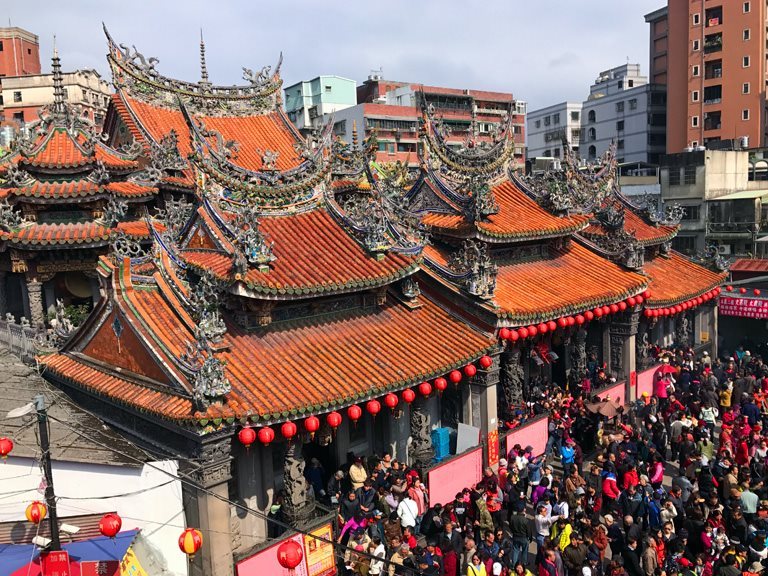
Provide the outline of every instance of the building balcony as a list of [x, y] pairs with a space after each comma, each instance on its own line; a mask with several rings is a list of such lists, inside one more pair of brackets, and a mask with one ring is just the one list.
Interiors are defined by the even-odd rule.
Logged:
[[737, 239], [751, 239], [754, 234], [768, 230], [768, 222], [707, 222], [705, 231], [707, 238], [722, 240]]

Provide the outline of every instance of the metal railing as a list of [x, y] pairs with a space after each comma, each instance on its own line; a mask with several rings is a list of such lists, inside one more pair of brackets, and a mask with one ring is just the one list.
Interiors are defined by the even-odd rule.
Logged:
[[18, 323], [7, 318], [0, 320], [0, 346], [7, 348], [13, 354], [17, 356], [25, 363], [34, 363], [34, 358], [41, 350], [41, 345], [44, 338], [44, 333], [41, 333], [31, 326], [25, 323]]
[[749, 234], [757, 232], [764, 231], [768, 228], [768, 223], [764, 222], [706, 222], [706, 234], [730, 233]]

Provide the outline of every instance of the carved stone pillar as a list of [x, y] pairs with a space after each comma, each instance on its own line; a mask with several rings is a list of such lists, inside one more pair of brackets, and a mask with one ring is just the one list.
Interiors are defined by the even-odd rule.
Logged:
[[522, 355], [520, 346], [515, 345], [500, 355], [500, 371], [499, 375], [501, 387], [501, 392], [500, 396], [501, 404], [500, 417], [506, 417], [511, 406], [521, 406], [524, 402], [524, 370], [521, 360]]
[[182, 460], [180, 475], [188, 475], [191, 480], [205, 488], [207, 493], [184, 484], [183, 489], [184, 506], [188, 525], [199, 527], [204, 535], [206, 543], [190, 563], [190, 576], [233, 576], [232, 509], [228, 501], [232, 467], [231, 446], [231, 438], [227, 437], [195, 445], [192, 450], [194, 459], [200, 464], [192, 464]]
[[691, 324], [689, 316], [687, 312], [682, 312], [675, 319], [675, 339], [677, 344], [681, 346], [691, 346]]
[[627, 310], [625, 314], [612, 318], [610, 324], [610, 370], [615, 373], [618, 380], [629, 380], [630, 373], [636, 369], [635, 348], [635, 338], [638, 328], [640, 313], [638, 308], [634, 310]]
[[434, 456], [434, 451], [431, 439], [431, 418], [427, 407], [425, 398], [419, 396], [411, 405], [410, 421], [411, 429], [411, 444], [409, 450], [409, 454], [412, 465], [419, 469], [424, 469], [430, 465]]
[[587, 371], [587, 354], [586, 350], [587, 332], [583, 327], [579, 327], [573, 336], [570, 340], [571, 347], [570, 350], [570, 370], [569, 374], [570, 390], [575, 390], [577, 385], [585, 378]]
[[27, 287], [27, 293], [30, 315], [30, 322], [33, 327], [37, 327], [45, 324], [45, 313], [43, 305], [42, 290], [42, 283], [35, 278], [31, 279], [28, 278], [26, 283]]
[[648, 323], [652, 321], [650, 320], [639, 323], [638, 332], [635, 337], [635, 352], [637, 367], [638, 371], [645, 369], [648, 365], [650, 361], [650, 335], [652, 326]]
[[[500, 356], [497, 352], [491, 356], [493, 360], [492, 364], [486, 369], [479, 369], [476, 375], [470, 380], [471, 402], [475, 405], [471, 411], [479, 416], [479, 421], [473, 420], [472, 425], [481, 428], [481, 437], [484, 441], [485, 447], [484, 462], [495, 468], [498, 463], [498, 386], [500, 379]], [[495, 446], [493, 459], [489, 458], [489, 448], [493, 442]]]
[[289, 442], [284, 459], [284, 482], [285, 500], [283, 506], [283, 511], [288, 521], [294, 526], [300, 528], [304, 526], [310, 518], [315, 507], [315, 501], [310, 495], [307, 481], [304, 475], [305, 463], [302, 452], [303, 441], [299, 438], [295, 438], [292, 442]]
[[4, 318], [7, 311], [7, 288], [6, 284], [7, 276], [7, 271], [0, 271], [0, 318]]

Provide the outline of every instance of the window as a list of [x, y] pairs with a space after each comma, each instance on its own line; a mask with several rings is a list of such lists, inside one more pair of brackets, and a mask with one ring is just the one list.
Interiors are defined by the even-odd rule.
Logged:
[[30, 50], [28, 47], [27, 52], [27, 54], [30, 55], [32, 54], [31, 48]]
[[20, 91], [14, 91], [13, 94], [13, 101], [16, 102], [22, 102], [22, 92]]
[[552, 151], [551, 149], [547, 149], [546, 151], [545, 149], [544, 156], [547, 157], [551, 157], [552, 155]]
[[624, 103], [623, 101], [621, 102], [617, 102], [616, 105], [616, 112], [624, 112]]
[[697, 148], [698, 146], [698, 141], [692, 141], [691, 143], [691, 147], [693, 148]]
[[588, 155], [589, 159], [595, 159], [596, 157], [596, 148], [594, 145], [590, 145], [588, 151]]
[[691, 119], [691, 126], [694, 127], [694, 128], [699, 126], [699, 116], [693, 116]]
[[669, 173], [669, 185], [672, 186], [680, 185], [681, 181], [680, 176], [680, 172], [679, 168], [670, 168]]
[[619, 80], [617, 84], [617, 88], [620, 90], [623, 89], [623, 80]]
[[672, 241], [672, 248], [675, 250], [684, 254], [691, 255], [695, 254], [696, 250], [696, 237], [692, 236], [676, 236]]
[[551, 116], [547, 115], [544, 119], [544, 125], [546, 126], [550, 126], [551, 124]]
[[696, 205], [688, 206], [683, 207], [684, 211], [681, 219], [691, 221], [698, 221], [700, 218], [700, 206]]
[[325, 85], [325, 92], [331, 92], [332, 90], [332, 86], [330, 85]]
[[65, 100], [68, 100], [68, 90], [69, 89], [65, 88], [63, 90], [63, 96]]
[[696, 26], [700, 24], [700, 14], [698, 13], [696, 13], [692, 15], [693, 25]]
[[750, 116], [750, 112], [749, 109], [745, 109], [743, 110], [742, 111], [742, 120], [749, 120]]
[[684, 171], [684, 185], [696, 185], [696, 166], [685, 166]]
[[750, 39], [751, 34], [750, 29], [744, 29], [743, 32], [743, 40], [745, 41], [749, 41]]
[[596, 140], [596, 132], [595, 128], [590, 128], [588, 131], [588, 136], [589, 140], [593, 141]]
[[553, 124], [558, 125], [559, 125], [560, 121], [560, 113], [555, 113], [553, 116]]
[[693, 51], [696, 51], [700, 50], [700, 42], [697, 38], [696, 40], [693, 40]]
[[623, 120], [621, 121], [617, 121], [616, 126], [616, 130], [619, 131], [623, 131], [624, 129], [624, 122]]
[[749, 94], [750, 92], [750, 83], [748, 82], [742, 84], [742, 93], [745, 94]]
[[638, 102], [636, 98], [634, 98], [629, 100], [629, 104], [630, 110], [636, 110], [637, 108]]
[[580, 115], [579, 111], [572, 111], [570, 114], [571, 120], [574, 121], [579, 121], [580, 117]]
[[700, 66], [698, 65], [693, 65], [692, 68], [692, 76], [697, 77], [700, 75]]
[[536, 128], [540, 128], [541, 126], [541, 120], [536, 120], [535, 122], [535, 126]]
[[588, 120], [591, 124], [592, 123], [596, 122], [596, 114], [594, 110], [590, 110], [588, 113]]
[[560, 158], [560, 149], [558, 148], [554, 150], [554, 157], [556, 158]]
[[744, 56], [743, 59], [743, 67], [746, 68], [750, 66], [750, 57], [748, 56]]
[[4, 42], [0, 41], [0, 52], [2, 52], [4, 50], [3, 43]]
[[617, 149], [619, 150], [623, 150], [625, 145], [625, 143], [624, 139], [618, 139], [617, 142]]
[[743, 3], [743, 12], [745, 13], [749, 13], [751, 8], [750, 6], [750, 2], [748, 1]]
[[692, 90], [692, 102], [697, 102], [699, 101], [700, 93], [698, 90], [694, 90], [693, 92]]
[[628, 87], [631, 88], [634, 86], [634, 80], [630, 79], [629, 81], [628, 79]]

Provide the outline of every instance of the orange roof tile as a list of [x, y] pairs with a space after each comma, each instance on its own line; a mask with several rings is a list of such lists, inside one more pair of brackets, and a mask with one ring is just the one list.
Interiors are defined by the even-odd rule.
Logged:
[[645, 261], [644, 270], [650, 280], [650, 289], [651, 295], [645, 305], [649, 308], [657, 308], [680, 303], [702, 295], [720, 284], [726, 277], [725, 273], [717, 273], [695, 263], [677, 252], [671, 252], [669, 257], [658, 256]]
[[620, 301], [643, 291], [647, 284], [646, 277], [627, 270], [603, 258], [572, 240], [566, 248], [550, 251], [550, 259], [508, 264], [499, 263], [494, 301], [501, 307], [501, 314], [518, 324], [530, 324], [552, 319]]
[[138, 168], [138, 160], [129, 160], [123, 157], [116, 151], [108, 148], [100, 143], [95, 146], [95, 154], [96, 160], [103, 162], [106, 168], [113, 170], [132, 170]]
[[63, 182], [47, 182], [35, 181], [32, 185], [19, 188], [13, 188], [3, 189], [4, 195], [10, 195], [40, 198], [54, 199], [65, 198], [75, 198], [95, 195], [103, 191], [103, 187], [87, 179], [78, 180]]
[[124, 181], [122, 182], [110, 182], [107, 186], [108, 191], [120, 196], [127, 197], [140, 197], [156, 195], [158, 191], [157, 188], [144, 186], [133, 183], [133, 182]]
[[[507, 180], [491, 188], [499, 207], [499, 213], [490, 216], [486, 221], [480, 221], [475, 223], [478, 232], [492, 240], [526, 240], [567, 235], [582, 229], [586, 224], [589, 217], [580, 215], [565, 217], [558, 217], [545, 210], [516, 186], [513, 182]], [[462, 236], [469, 234], [472, 229], [461, 215], [431, 213], [423, 216], [423, 223], [447, 231], [454, 231]]]
[[[316, 318], [274, 323], [265, 329], [247, 333], [230, 322], [223, 343], [229, 347], [217, 355], [224, 363], [231, 390], [224, 405], [212, 405], [207, 412], [194, 414], [191, 400], [160, 389], [86, 365], [63, 353], [41, 358], [50, 373], [97, 393], [165, 418], [190, 421], [194, 418], [240, 418], [254, 414], [263, 420], [280, 421], [300, 414], [319, 413], [407, 387], [473, 361], [496, 344], [492, 334], [480, 332], [454, 317], [423, 295], [420, 308], [411, 310], [392, 300], [380, 308], [337, 313], [331, 321]], [[182, 323], [157, 289], [126, 290], [131, 307], [146, 325], [143, 330], [151, 331], [150, 341], [159, 338], [167, 354], [179, 356], [192, 335], [186, 324]], [[413, 346], [413, 335], [418, 333], [420, 346]]]
[[67, 130], [63, 128], [55, 128], [50, 136], [43, 136], [38, 149], [34, 150], [33, 154], [22, 161], [26, 164], [42, 168], [71, 168], [89, 165], [93, 162], [92, 158], [84, 154], [81, 148]]
[[[239, 149], [231, 159], [233, 163], [249, 170], [260, 170], [263, 164], [260, 150], [272, 150], [280, 153], [276, 163], [277, 170], [287, 170], [297, 166], [303, 162], [294, 148], [298, 138], [280, 112], [275, 112], [258, 116], [196, 117], [196, 120], [204, 123], [206, 128], [218, 131], [225, 141], [233, 140], [239, 144]], [[173, 130], [179, 135], [178, 148], [184, 158], [192, 152], [188, 127], [180, 109], [161, 108], [123, 95], [125, 106], [116, 106], [117, 111], [122, 115], [128, 113], [128, 108], [154, 140], [158, 141]], [[212, 137], [209, 142], [215, 143]], [[134, 122], [133, 115], [130, 122]]]
[[[625, 220], [624, 229], [629, 233], [633, 234], [641, 245], [651, 245], [665, 242], [673, 238], [676, 234], [678, 230], [678, 226], [674, 226], [660, 225], [656, 226], [647, 222], [631, 207], [625, 205], [617, 200], [613, 200], [614, 207], [625, 207], [624, 216]], [[598, 224], [594, 223], [590, 223], [590, 225], [584, 230], [585, 234], [591, 234], [604, 235], [606, 232], [604, 228]]]
[[[269, 272], [265, 273], [253, 268], [249, 270], [244, 281], [251, 288], [258, 291], [287, 296], [324, 292], [336, 292], [380, 286], [407, 275], [417, 269], [419, 261], [418, 257], [389, 252], [381, 259], [369, 255], [323, 208], [288, 216], [264, 217], [259, 222], [259, 229], [266, 234], [269, 241], [274, 242], [273, 253], [276, 258], [271, 264]], [[232, 257], [221, 252], [187, 249], [181, 254], [185, 261], [192, 266], [209, 270], [221, 278], [232, 278]]]
[[[146, 221], [142, 220], [119, 222], [115, 227], [116, 230], [124, 233], [130, 236], [141, 238], [147, 238], [151, 236]], [[153, 221], [153, 225], [155, 229], [161, 232], [165, 230], [165, 227], [162, 223]]]
[[110, 235], [110, 229], [100, 224], [92, 222], [85, 222], [81, 223], [43, 224], [34, 224], [22, 227], [14, 231], [3, 233], [2, 238], [10, 243], [38, 247], [69, 245], [102, 242], [108, 242]]
[[761, 272], [768, 273], [768, 259], [759, 259], [738, 258], [730, 266], [730, 272]]

